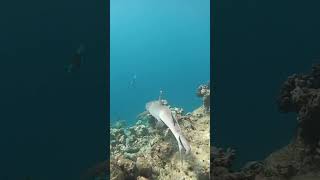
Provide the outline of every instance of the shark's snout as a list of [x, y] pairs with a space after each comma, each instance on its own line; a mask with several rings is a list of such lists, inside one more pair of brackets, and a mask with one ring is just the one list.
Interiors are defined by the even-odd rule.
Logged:
[[145, 107], [147, 111], [148, 110], [149, 110], [152, 103], [153, 102], [150, 102], [146, 103]]

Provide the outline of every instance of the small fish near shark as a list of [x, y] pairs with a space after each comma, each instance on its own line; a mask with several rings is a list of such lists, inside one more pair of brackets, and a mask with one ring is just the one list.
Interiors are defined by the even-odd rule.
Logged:
[[164, 123], [170, 130], [172, 132], [178, 143], [179, 150], [181, 161], [182, 163], [183, 161], [181, 154], [183, 149], [185, 153], [185, 154], [189, 154], [191, 150], [191, 148], [188, 142], [184, 136], [183, 135], [181, 129], [175, 116], [168, 107], [162, 104], [161, 97], [162, 92], [160, 92], [160, 95], [159, 100], [156, 100], [146, 103], [146, 110], [156, 119], [160, 122]]

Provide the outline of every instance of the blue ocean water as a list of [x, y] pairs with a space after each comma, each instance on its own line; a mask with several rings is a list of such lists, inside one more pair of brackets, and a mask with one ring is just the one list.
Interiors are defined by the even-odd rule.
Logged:
[[[110, 105], [110, 109], [111, 123], [118, 119], [124, 119], [130, 124], [134, 123], [137, 115], [145, 110], [145, 103], [158, 98], [160, 90], [162, 90], [164, 98], [168, 100], [171, 105], [182, 107], [187, 111], [191, 111], [195, 108], [201, 105], [201, 100], [196, 97], [196, 88], [202, 83], [207, 83], [210, 79], [210, 0], [163, 0], [159, 1], [141, 0], [132, 1], [128, 0], [111, 0], [110, 5], [111, 15], [110, 24]], [[135, 87], [130, 86], [130, 82], [133, 78], [136, 75]]]

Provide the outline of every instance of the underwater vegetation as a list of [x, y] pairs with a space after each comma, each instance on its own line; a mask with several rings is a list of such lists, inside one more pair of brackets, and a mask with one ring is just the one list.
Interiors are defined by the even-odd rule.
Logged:
[[110, 130], [110, 150], [111, 154], [110, 161], [110, 178], [113, 180], [125, 180], [130, 179], [136, 180], [186, 179], [202, 179], [204, 180], [209, 179], [210, 160], [210, 136], [209, 132], [210, 122], [210, 116], [208, 111], [203, 105], [192, 112], [185, 113], [182, 107], [171, 107], [166, 99], [162, 99], [161, 94], [158, 100], [147, 102], [146, 111], [141, 113], [137, 117], [137, 122], [132, 126], [121, 125], [113, 126]]
[[244, 167], [237, 171], [232, 171], [231, 168], [232, 162], [235, 157], [235, 151], [230, 149], [225, 151], [215, 147], [211, 147], [211, 176], [216, 180], [301, 180], [320, 180], [320, 93], [320, 64], [318, 64], [313, 66], [311, 72], [307, 74], [294, 74], [287, 79], [283, 84], [280, 90], [280, 94], [278, 98], [278, 104], [280, 112], [286, 113], [293, 112], [297, 114], [297, 129], [294, 136], [289, 144], [282, 148], [272, 153], [262, 161], [256, 161], [248, 162]]

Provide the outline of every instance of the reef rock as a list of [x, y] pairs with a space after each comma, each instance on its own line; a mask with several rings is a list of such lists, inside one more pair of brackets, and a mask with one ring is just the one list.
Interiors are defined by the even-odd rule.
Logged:
[[119, 166], [118, 167], [115, 163], [111, 163], [110, 166], [110, 173], [111, 171], [110, 178], [112, 180], [123, 180], [125, 179], [125, 175], [124, 173]]
[[249, 162], [241, 169], [235, 172], [231, 171], [230, 168], [235, 155], [233, 151], [228, 150], [225, 152], [218, 148], [213, 147], [211, 151], [211, 164], [212, 168], [211, 175], [215, 180], [272, 180], [320, 180], [320, 94], [320, 65], [313, 65], [311, 73], [305, 74], [295, 74], [289, 77], [282, 85], [278, 101], [279, 110], [284, 113], [291, 112], [297, 113], [297, 122], [298, 126], [296, 135], [288, 145], [270, 154], [267, 158], [262, 161]]
[[139, 175], [145, 177], [151, 177], [152, 175], [152, 166], [150, 162], [146, 158], [142, 157], [138, 157], [136, 163], [136, 164], [138, 171]]
[[319, 132], [320, 124], [320, 65], [314, 65], [311, 72], [307, 74], [295, 74], [289, 77], [282, 86], [278, 100], [279, 108], [282, 112], [296, 112], [298, 115], [297, 119], [299, 128], [298, 134], [307, 145], [315, 147], [318, 143], [320, 139], [320, 130]]
[[208, 84], [200, 85], [197, 90], [197, 96], [202, 98], [203, 102], [203, 104], [205, 112], [209, 112], [210, 110], [210, 81]]
[[[320, 172], [320, 96], [320, 64], [313, 66], [311, 72], [307, 74], [295, 74], [289, 77], [284, 83], [281, 89], [279, 98], [278, 99], [279, 109], [283, 112], [296, 112], [297, 116], [298, 128], [296, 133], [297, 135], [290, 145], [277, 152], [277, 155], [283, 158], [288, 157], [283, 162], [286, 168], [285, 172], [301, 175], [311, 172], [317, 173]], [[289, 176], [293, 176], [290, 173]], [[283, 152], [281, 156], [281, 152]]]

